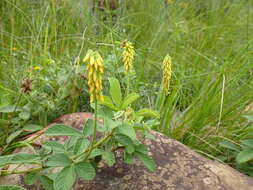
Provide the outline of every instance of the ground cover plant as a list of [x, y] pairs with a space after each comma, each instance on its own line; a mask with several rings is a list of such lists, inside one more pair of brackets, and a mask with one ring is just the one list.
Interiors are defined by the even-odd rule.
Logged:
[[[104, 94], [110, 94], [110, 85], [115, 78], [118, 80], [123, 94], [137, 93], [140, 99], [134, 102], [129, 112], [143, 108], [160, 111], [160, 119], [152, 125], [154, 129], [180, 141], [195, 150], [210, 158], [225, 162], [252, 177], [252, 158], [251, 145], [253, 127], [251, 118], [253, 97], [253, 59], [252, 48], [253, 36], [252, 32], [253, 4], [252, 0], [215, 0], [211, 1], [195, 0], [171, 0], [167, 1], [159, 0], [129, 0], [121, 1], [114, 9], [105, 3], [101, 9], [98, 4], [91, 1], [53, 0], [39, 0], [35, 1], [21, 0], [1, 0], [0, 5], [0, 145], [1, 155], [11, 155], [11, 151], [17, 147], [19, 137], [32, 133], [43, 128], [55, 118], [66, 113], [82, 111], [93, 111], [90, 101], [88, 77], [85, 70], [87, 64], [82, 61], [89, 48], [99, 52], [103, 56], [105, 72], [102, 79], [104, 84]], [[165, 95], [162, 86], [163, 60], [168, 53], [171, 66], [171, 78], [169, 91]], [[130, 67], [134, 70], [126, 75], [127, 67], [123, 65], [128, 59], [122, 60], [122, 53], [129, 44], [134, 46], [135, 53], [134, 62]], [[114, 105], [110, 106], [115, 111], [121, 111]], [[238, 153], [243, 156], [238, 161]], [[244, 150], [245, 154], [239, 153]]]

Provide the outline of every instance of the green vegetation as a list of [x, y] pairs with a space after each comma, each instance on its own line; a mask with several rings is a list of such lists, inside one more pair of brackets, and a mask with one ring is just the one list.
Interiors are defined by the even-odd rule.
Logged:
[[[160, 112], [160, 125], [157, 118], [152, 123], [152, 128], [180, 141], [200, 153], [211, 158], [226, 162], [247, 174], [253, 176], [252, 151], [253, 127], [252, 122], [253, 84], [253, 32], [253, 1], [231, 0], [176, 0], [172, 1], [154, 0], [123, 0], [118, 9], [111, 10], [107, 6], [103, 12], [96, 7], [93, 10], [91, 0], [60, 0], [0, 0], [0, 148], [0, 154], [9, 154], [15, 147], [24, 145], [16, 142], [17, 138], [41, 129], [58, 116], [68, 113], [83, 111], [94, 112], [89, 100], [89, 92], [86, 77], [86, 64], [82, 61], [89, 48], [98, 51], [104, 59], [103, 94], [111, 94], [110, 88], [113, 78], [119, 80], [123, 97], [133, 93], [133, 99], [139, 97], [131, 106], [130, 112], [146, 107], [149, 111], [143, 109], [141, 113], [157, 116], [156, 110]], [[122, 58], [122, 42], [126, 39], [134, 44], [136, 54], [133, 66], [135, 71], [125, 76]], [[169, 95], [165, 96], [162, 89], [162, 63], [164, 58], [168, 53], [172, 59], [172, 72]], [[121, 109], [112, 103], [109, 107], [120, 114]], [[123, 107], [125, 113], [127, 107]]]

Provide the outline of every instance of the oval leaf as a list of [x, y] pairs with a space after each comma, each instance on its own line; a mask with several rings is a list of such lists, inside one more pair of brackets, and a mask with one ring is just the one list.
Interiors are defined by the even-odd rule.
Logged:
[[141, 160], [141, 161], [150, 171], [154, 172], [156, 169], [156, 165], [152, 158], [146, 154], [140, 153], [141, 152], [136, 152], [137, 157]]
[[122, 104], [121, 109], [125, 110], [123, 109], [125, 109], [140, 97], [137, 93], [132, 93], [128, 95], [124, 100]]
[[107, 108], [111, 108], [111, 109], [116, 111], [119, 110], [113, 103], [110, 97], [106, 96], [103, 96], [104, 101], [102, 102], [97, 102], [100, 104], [109, 107]]
[[46, 130], [45, 135], [50, 136], [82, 136], [82, 133], [78, 130], [69, 126], [59, 124], [51, 126], [48, 130], [47, 128], [47, 132]]
[[122, 103], [122, 95], [119, 81], [115, 78], [109, 78], [110, 88], [110, 94], [113, 101], [117, 106], [118, 107], [120, 107]]
[[102, 156], [102, 159], [104, 159], [108, 165], [109, 167], [110, 165], [110, 167], [114, 165], [115, 161], [115, 157], [113, 153], [114, 152], [104, 152]]
[[160, 115], [158, 111], [151, 110], [151, 109], [150, 109], [145, 108], [141, 109], [137, 112], [136, 113], [137, 116], [151, 117], [158, 118], [160, 117]]
[[94, 120], [90, 119], [88, 119], [85, 123], [83, 130], [83, 133], [85, 137], [89, 136], [93, 134], [94, 122]]
[[129, 137], [133, 140], [136, 140], [136, 134], [134, 128], [130, 125], [129, 125], [126, 123], [125, 122], [122, 126], [118, 127], [116, 131], [118, 132], [116, 133], [123, 134]]
[[92, 164], [84, 162], [80, 162], [80, 163], [75, 164], [75, 170], [78, 176], [85, 180], [90, 180], [94, 179], [95, 175], [96, 177], [96, 172], [94, 166], [93, 168]]
[[63, 167], [68, 166], [72, 164], [72, 160], [66, 155], [62, 153], [56, 153], [58, 154], [53, 154], [53, 155], [49, 157], [48, 161], [46, 162], [47, 166], [58, 167]]
[[60, 173], [59, 173], [54, 181], [54, 189], [57, 190], [70, 190], [75, 181], [76, 177], [76, 173], [75, 172], [74, 167], [70, 166], [63, 168]]

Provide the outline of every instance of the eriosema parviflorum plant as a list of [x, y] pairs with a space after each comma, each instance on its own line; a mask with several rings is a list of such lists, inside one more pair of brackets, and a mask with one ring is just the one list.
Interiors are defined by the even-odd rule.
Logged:
[[[95, 50], [88, 50], [82, 62], [86, 66], [87, 81], [91, 107], [94, 109], [94, 119], [90, 119], [86, 121], [81, 131], [75, 128], [61, 124], [57, 124], [50, 127], [46, 130], [44, 134], [49, 137], [56, 136], [67, 136], [68, 138], [63, 144], [53, 140], [44, 143], [41, 148], [35, 149], [32, 145], [32, 141], [26, 141], [18, 142], [31, 149], [33, 153], [18, 153], [5, 155], [0, 157], [0, 168], [1, 176], [16, 174], [25, 174], [25, 182], [30, 185], [40, 182], [43, 187], [47, 190], [70, 190], [78, 177], [84, 180], [91, 180], [95, 178], [99, 162], [103, 161], [109, 166], [113, 166], [116, 160], [114, 152], [120, 149], [123, 151], [124, 161], [129, 164], [133, 163], [134, 159], [137, 158], [152, 172], [156, 170], [156, 165], [152, 158], [148, 155], [148, 147], [141, 143], [143, 137], [154, 138], [150, 132], [154, 123], [159, 123], [159, 112], [146, 108], [136, 110], [131, 105], [140, 98], [139, 94], [122, 88], [121, 84], [117, 78], [111, 77], [107, 79], [103, 78], [106, 71], [104, 67], [104, 62], [100, 53]], [[133, 44], [129, 41], [125, 41], [120, 45], [123, 51], [121, 59], [125, 70], [123, 75], [128, 75], [133, 68], [135, 52]], [[171, 73], [171, 60], [169, 56], [166, 56], [163, 63], [163, 84], [164, 92], [168, 95]], [[107, 95], [103, 95], [103, 82], [108, 85]], [[23, 166], [28, 165], [28, 167]]]

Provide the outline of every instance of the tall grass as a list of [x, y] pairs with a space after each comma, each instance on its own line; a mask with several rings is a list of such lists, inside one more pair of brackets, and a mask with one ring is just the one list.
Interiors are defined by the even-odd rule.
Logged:
[[[232, 0], [216, 0], [208, 1], [198, 0], [178, 1], [168, 4], [161, 0], [124, 0], [119, 10], [99, 12], [97, 9], [94, 13], [90, 7], [91, 1], [53, 0], [39, 0], [35, 1], [25, 0], [1, 0], [0, 5], [0, 92], [0, 106], [17, 103], [20, 84], [23, 78], [30, 75], [26, 72], [30, 67], [38, 65], [44, 69], [39, 73], [47, 78], [54, 91], [54, 99], [62, 92], [61, 86], [68, 86], [67, 90], [72, 90], [71, 84], [59, 83], [60, 79], [75, 73], [74, 66], [78, 58], [82, 58], [88, 48], [97, 48], [105, 57], [117, 52], [116, 42], [128, 39], [134, 43], [137, 53], [135, 68], [137, 74], [136, 83], [132, 88], [139, 90], [143, 98], [143, 103], [155, 108], [161, 80], [161, 63], [164, 56], [169, 52], [173, 61], [172, 68], [173, 72], [171, 90], [162, 107], [163, 120], [160, 130], [171, 137], [179, 140], [195, 149], [211, 154], [220, 154], [220, 149], [215, 145], [223, 138], [229, 138], [236, 142], [244, 138], [241, 129], [243, 129], [244, 121], [241, 117], [246, 107], [253, 99], [252, 45], [253, 39], [252, 26], [253, 10], [252, 1]], [[53, 108], [53, 114], [55, 109], [60, 109], [52, 117], [63, 113], [88, 110], [82, 106], [85, 102], [82, 98], [82, 92], [74, 90], [77, 96], [64, 100], [69, 105], [64, 107], [63, 103], [55, 104], [63, 109]], [[44, 88], [46, 84], [45, 80], [37, 87]], [[44, 124], [41, 118], [44, 112], [39, 115], [39, 121]], [[71, 77], [74, 83], [79, 81]], [[119, 57], [115, 64], [120, 64]], [[43, 118], [48, 122], [51, 118]]]

